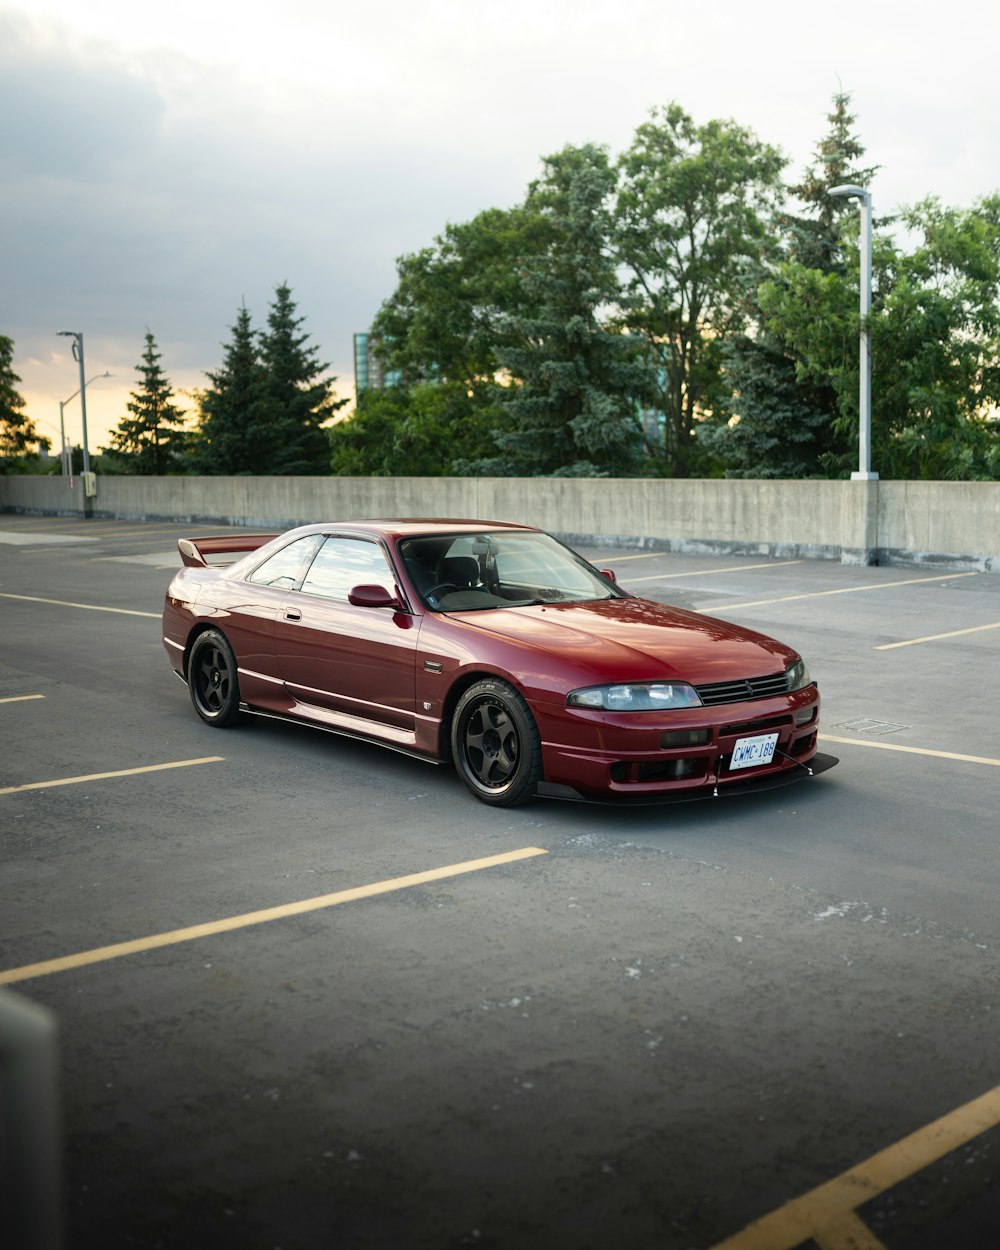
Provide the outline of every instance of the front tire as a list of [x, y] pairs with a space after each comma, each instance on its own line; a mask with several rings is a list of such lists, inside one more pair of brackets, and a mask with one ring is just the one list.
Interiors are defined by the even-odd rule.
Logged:
[[240, 702], [236, 658], [226, 637], [219, 630], [209, 630], [199, 635], [192, 647], [188, 667], [188, 683], [193, 706], [203, 721], [215, 727], [225, 727], [235, 724], [240, 718]]
[[472, 685], [460, 698], [452, 722], [451, 746], [456, 771], [471, 792], [485, 804], [501, 807], [520, 805], [533, 798], [542, 773], [540, 737], [529, 707], [518, 691], [500, 679], [484, 679]]

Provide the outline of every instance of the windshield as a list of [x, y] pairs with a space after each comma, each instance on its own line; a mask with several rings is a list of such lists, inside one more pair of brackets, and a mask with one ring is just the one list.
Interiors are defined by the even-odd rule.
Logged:
[[555, 603], [588, 601], [621, 597], [623, 593], [582, 559], [547, 534], [536, 532], [491, 533], [430, 536], [403, 540], [398, 547], [409, 575], [427, 606], [437, 611], [469, 611]]

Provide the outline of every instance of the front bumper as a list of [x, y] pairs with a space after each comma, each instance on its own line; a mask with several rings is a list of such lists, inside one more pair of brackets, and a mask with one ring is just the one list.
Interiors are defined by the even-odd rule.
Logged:
[[[687, 793], [691, 797], [755, 788], [764, 779], [809, 775], [810, 762], [816, 757], [820, 704], [818, 688], [812, 684], [799, 691], [767, 699], [658, 714], [644, 713], [619, 714], [548, 706], [540, 719], [545, 782], [569, 788], [585, 797], [648, 800]], [[731, 769], [732, 752], [739, 738], [775, 733], [779, 734], [772, 762], [747, 769]]]

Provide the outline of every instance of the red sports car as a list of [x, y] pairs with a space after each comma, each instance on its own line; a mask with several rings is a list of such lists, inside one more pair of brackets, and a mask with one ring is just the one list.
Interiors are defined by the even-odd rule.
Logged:
[[162, 638], [172, 666], [187, 683], [196, 712], [210, 725], [229, 726], [246, 713], [285, 718], [378, 743], [436, 762], [452, 761], [470, 792], [488, 805], [515, 805], [543, 792], [569, 797], [650, 799], [734, 792], [751, 780], [792, 780], [837, 762], [816, 755], [820, 696], [801, 657], [782, 643], [736, 625], [631, 595], [555, 538], [528, 526], [483, 521], [389, 520], [310, 525], [279, 534], [183, 539], [178, 543], [184, 565], [166, 591]]

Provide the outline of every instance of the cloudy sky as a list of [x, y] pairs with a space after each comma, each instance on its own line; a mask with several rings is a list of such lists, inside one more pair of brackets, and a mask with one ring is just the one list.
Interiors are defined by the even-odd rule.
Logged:
[[[869, 162], [883, 166], [872, 186], [877, 214], [935, 193], [946, 203], [964, 206], [1000, 188], [1000, 122], [995, 83], [1000, 19], [988, 0], [850, 0], [824, 5], [782, 0], [693, 2], [689, 0], [173, 0], [155, 6], [121, 0], [0, 0], [0, 332], [15, 339], [15, 367], [32, 416], [52, 436], [62, 401], [78, 387], [77, 367], [59, 330], [84, 332], [88, 377], [111, 371], [87, 390], [90, 445], [95, 450], [123, 414], [148, 326], [163, 352], [162, 366], [179, 392], [204, 384], [204, 370], [216, 368], [241, 300], [261, 326], [276, 284], [287, 281], [342, 395], [353, 395], [352, 340], [394, 287], [395, 257], [429, 244], [447, 223], [519, 201], [544, 156], [570, 143], [599, 142], [620, 153], [652, 107], [676, 100], [699, 122], [729, 116], [784, 150], [796, 175], [814, 154], [835, 91], [849, 91]], [[79, 442], [79, 400], [66, 407], [68, 436]]]

